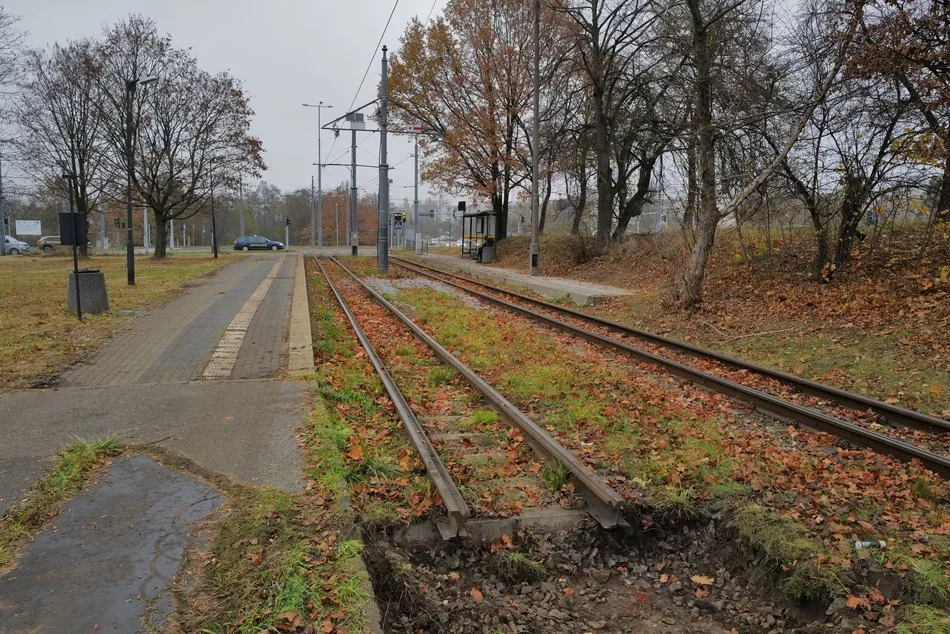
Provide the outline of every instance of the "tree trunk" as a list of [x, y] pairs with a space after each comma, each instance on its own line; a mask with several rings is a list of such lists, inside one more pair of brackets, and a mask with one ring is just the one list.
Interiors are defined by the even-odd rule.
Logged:
[[692, 20], [693, 42], [696, 70], [696, 116], [695, 123], [698, 129], [698, 162], [700, 186], [698, 228], [699, 236], [692, 249], [680, 293], [680, 303], [686, 310], [694, 310], [702, 301], [702, 284], [708, 259], [711, 252], [719, 219], [719, 211], [716, 197], [715, 134], [712, 124], [711, 68], [707, 27], [702, 17], [700, 0], [687, 0]]
[[683, 284], [680, 297], [681, 304], [688, 310], [693, 310], [698, 307], [702, 297], [702, 286], [707, 262], [713, 246], [715, 237], [716, 225], [700, 221], [698, 228], [698, 236], [690, 255], [684, 275]]
[[572, 222], [571, 234], [576, 235], [579, 233], [580, 225], [587, 202], [587, 190], [588, 186], [586, 177], [579, 180], [578, 198], [574, 203], [574, 212]]
[[167, 222], [157, 214], [153, 214], [155, 221], [154, 258], [158, 259], [165, 258], [167, 254], [166, 247], [166, 238], [167, 234], [166, 230]]
[[543, 234], [546, 220], [548, 207], [551, 195], [552, 187], [552, 172], [549, 165], [548, 173], [546, 179], [546, 187], [544, 196], [539, 213], [539, 234]]
[[687, 155], [687, 193], [683, 221], [684, 227], [692, 229], [694, 224], [696, 215], [697, 187], [697, 176], [695, 135], [690, 135], [690, 141], [686, 149]]
[[622, 238], [628, 227], [630, 220], [641, 215], [644, 207], [648, 200], [654, 166], [659, 157], [655, 156], [640, 164], [636, 190], [633, 195], [624, 205], [621, 211], [617, 226], [613, 233], [613, 238], [617, 240]]
[[[604, 91], [603, 51], [600, 50], [599, 39], [600, 32], [599, 25], [593, 21], [590, 34], [592, 43], [591, 58], [591, 73], [593, 81], [592, 101], [595, 133], [595, 147], [597, 167], [597, 210], [596, 243], [599, 253], [604, 251], [610, 238], [613, 212], [613, 191], [610, 162], [611, 152]], [[598, 13], [594, 11], [595, 21]]]
[[950, 222], [950, 153], [948, 153], [944, 163], [940, 189], [936, 207], [936, 218], [937, 222]]
[[825, 281], [829, 281], [842, 267], [850, 257], [851, 250], [855, 239], [858, 235], [858, 228], [863, 215], [866, 196], [866, 188], [858, 176], [847, 176], [844, 195], [841, 208], [841, 214], [835, 250], [834, 267], [826, 271], [824, 275]]
[[500, 193], [491, 197], [492, 203], [492, 209], [496, 215], [495, 220], [494, 237], [497, 242], [507, 237], [507, 231], [508, 211], [506, 202]]

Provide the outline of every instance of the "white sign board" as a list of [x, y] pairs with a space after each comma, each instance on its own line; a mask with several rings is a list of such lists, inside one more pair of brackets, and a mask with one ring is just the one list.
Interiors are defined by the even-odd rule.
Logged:
[[41, 221], [35, 220], [15, 220], [16, 234], [19, 236], [38, 236], [42, 235], [41, 230]]

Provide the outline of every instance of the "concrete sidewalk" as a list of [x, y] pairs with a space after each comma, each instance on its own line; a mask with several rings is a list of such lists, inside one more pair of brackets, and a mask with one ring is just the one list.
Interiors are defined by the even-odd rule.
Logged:
[[[596, 305], [610, 298], [632, 295], [630, 291], [625, 289], [558, 277], [533, 276], [497, 266], [478, 263], [467, 257], [457, 257], [433, 254], [414, 256], [407, 253], [406, 257], [415, 257], [432, 266], [455, 269], [469, 275], [478, 276], [525, 287], [547, 297], [554, 298], [568, 297], [579, 305]], [[397, 256], [402, 255], [399, 251], [392, 253]]]

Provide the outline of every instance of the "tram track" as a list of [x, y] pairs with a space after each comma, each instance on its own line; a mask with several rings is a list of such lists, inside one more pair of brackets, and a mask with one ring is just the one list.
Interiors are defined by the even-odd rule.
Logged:
[[[521, 432], [528, 445], [546, 462], [566, 469], [576, 492], [585, 500], [587, 512], [608, 529], [625, 523], [621, 515], [624, 499], [586, 465], [531, 419], [383, 297], [335, 258], [331, 258], [332, 262], [360, 287], [362, 291], [405, 327], [443, 363], [458, 373], [507, 423]], [[469, 535], [467, 527], [475, 514], [464, 498], [449, 469], [437, 452], [418, 417], [411, 407], [344, 296], [318, 257], [317, 263], [332, 292], [390, 397], [444, 505], [448, 521], [440, 523], [439, 528], [444, 540]]]
[[[640, 361], [653, 364], [678, 377], [744, 402], [757, 411], [783, 421], [828, 433], [855, 444], [907, 461], [916, 460], [945, 479], [950, 478], [950, 460], [947, 456], [816, 409], [799, 404], [713, 373], [701, 370], [677, 359], [670, 358], [607, 335], [604, 331], [616, 333], [742, 371], [757, 374], [812, 396], [831, 401], [856, 412], [872, 412], [894, 425], [935, 440], [934, 446], [945, 447], [950, 425], [947, 421], [847, 392], [798, 377], [745, 362], [564, 307], [500, 288], [466, 277], [397, 257], [390, 257], [393, 263], [407, 270], [451, 286], [505, 310], [627, 355]], [[534, 311], [523, 304], [528, 304], [547, 312]], [[583, 322], [601, 331], [583, 327], [577, 321]], [[476, 290], [473, 286], [489, 291]]]

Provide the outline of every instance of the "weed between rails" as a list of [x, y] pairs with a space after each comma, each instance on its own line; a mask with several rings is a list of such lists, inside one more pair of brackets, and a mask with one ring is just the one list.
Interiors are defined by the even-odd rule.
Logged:
[[[831, 598], [847, 591], [861, 592], [861, 583], [850, 569], [866, 565], [848, 544], [857, 539], [880, 539], [914, 545], [918, 558], [934, 566], [917, 571], [905, 560], [884, 566], [931, 588], [942, 584], [927, 582], [929, 576], [946, 578], [943, 566], [950, 549], [941, 539], [947, 528], [947, 485], [920, 470], [864, 450], [834, 448], [830, 437], [790, 428], [785, 439], [771, 430], [735, 418], [734, 405], [724, 397], [679, 384], [639, 364], [609, 355], [500, 311], [472, 309], [453, 296], [426, 288], [402, 290], [395, 298], [424, 327], [465, 362], [480, 370], [518, 405], [547, 426], [568, 447], [607, 477], [627, 497], [646, 504], [645, 513], [681, 521], [721, 512], [733, 516], [740, 538], [784, 571], [786, 592], [793, 598]], [[901, 598], [942, 603], [941, 594], [908, 592]], [[865, 483], [856, 494], [855, 482]]]

